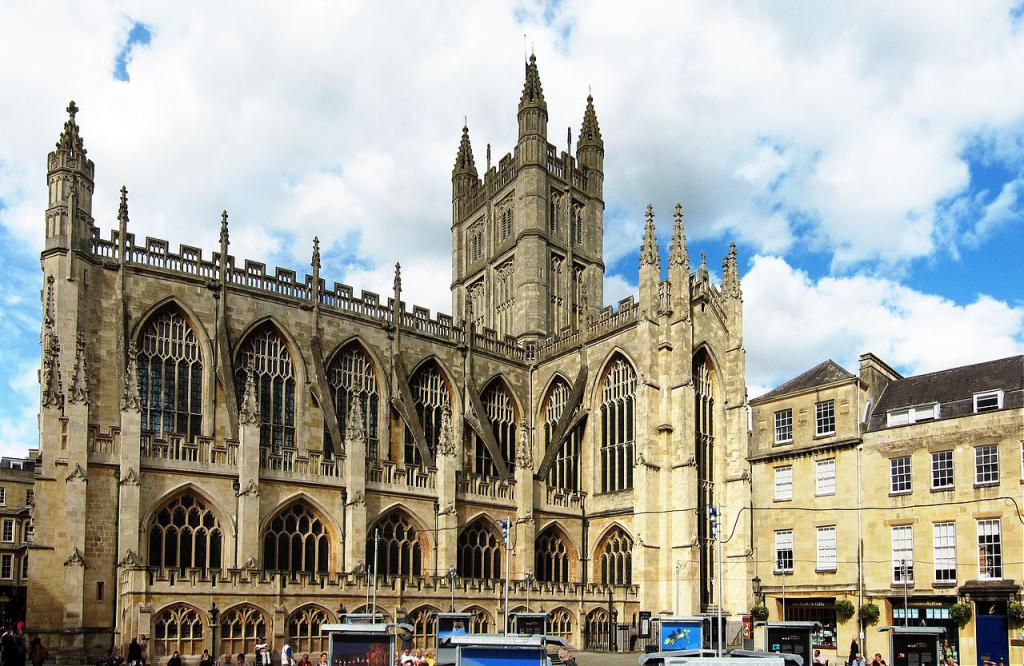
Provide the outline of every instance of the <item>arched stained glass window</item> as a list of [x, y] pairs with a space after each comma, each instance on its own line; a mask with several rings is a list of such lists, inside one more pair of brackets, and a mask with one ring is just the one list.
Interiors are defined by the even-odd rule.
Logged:
[[488, 611], [478, 606], [472, 606], [462, 611], [473, 614], [470, 619], [470, 629], [472, 634], [488, 634], [494, 626], [494, 620]]
[[535, 553], [535, 573], [537, 580], [541, 582], [560, 583], [571, 582], [571, 555], [572, 551], [568, 539], [562, 531], [555, 527], [547, 527], [537, 538], [534, 545]]
[[263, 564], [265, 569], [283, 571], [293, 574], [302, 573], [326, 573], [329, 568], [330, 537], [322, 518], [303, 501], [297, 501], [287, 507], [271, 520], [263, 534]]
[[[451, 400], [447, 384], [436, 362], [431, 360], [421, 366], [409, 381], [418, 417], [431, 453], [435, 455], [440, 437], [443, 411], [445, 407], [450, 405]], [[412, 465], [422, 465], [423, 461], [419, 450], [416, 446], [412, 433], [406, 427], [404, 452], [406, 463]]]
[[184, 656], [192, 656], [201, 654], [204, 647], [204, 623], [201, 615], [194, 607], [182, 604], [178, 604], [161, 610], [153, 620], [154, 655], [170, 656], [175, 650]]
[[[492, 382], [484, 392], [481, 398], [488, 421], [501, 452], [506, 466], [510, 466], [515, 458], [517, 423], [517, 413], [514, 401], [505, 384], [501, 380]], [[496, 476], [496, 470], [492, 457], [482, 439], [473, 434], [473, 469], [475, 473], [485, 476]]]
[[172, 435], [183, 436], [188, 442], [201, 434], [203, 361], [201, 350], [192, 327], [177, 308], [169, 307], [162, 310], [149, 320], [142, 332], [136, 357], [143, 430], [154, 433], [161, 437]]
[[192, 492], [185, 492], [172, 499], [152, 516], [149, 527], [149, 546], [148, 561], [150, 566], [184, 571], [188, 569], [215, 570], [221, 569], [223, 533], [217, 517], [207, 503]]
[[221, 614], [220, 625], [220, 648], [225, 654], [255, 653], [255, 646], [258, 638], [267, 636], [267, 624], [265, 616], [261, 610], [252, 606], [244, 605], [229, 609]]
[[[334, 403], [341, 436], [345, 436], [348, 416], [353, 400], [358, 398], [364, 421], [363, 426], [366, 437], [366, 457], [375, 461], [378, 457], [379, 436], [378, 431], [379, 396], [375, 372], [371, 359], [359, 343], [353, 342], [336, 355], [327, 371], [328, 381], [333, 392]], [[330, 439], [330, 435], [325, 426], [325, 445], [332, 455], [337, 447]]]
[[559, 637], [568, 642], [572, 641], [575, 622], [575, 615], [570, 611], [563, 607], [554, 609], [549, 615], [548, 620], [548, 634]]
[[500, 534], [496, 531], [495, 526], [483, 518], [478, 518], [462, 529], [458, 537], [458, 549], [457, 572], [460, 577], [479, 579], [501, 579], [502, 546]]
[[292, 359], [284, 338], [272, 324], [267, 323], [250, 333], [241, 347], [235, 366], [236, 396], [240, 406], [244, 397], [248, 369], [251, 362], [253, 369], [260, 415], [260, 446], [276, 450], [295, 447], [295, 398], [296, 384]]
[[426, 650], [434, 648], [436, 644], [437, 624], [437, 609], [427, 606], [421, 606], [408, 614], [405, 622], [413, 627], [413, 634], [412, 638], [413, 648]]
[[[548, 472], [547, 484], [552, 487], [574, 491], [579, 490], [579, 483], [582, 427], [578, 427], [566, 433]], [[543, 430], [545, 451], [551, 446], [557, 425], [568, 402], [571, 391], [568, 383], [558, 377], [551, 385], [543, 410]]]
[[375, 575], [408, 577], [422, 575], [423, 569], [425, 545], [423, 536], [404, 512], [396, 510], [387, 514], [372, 528], [367, 531], [366, 562], [374, 563], [375, 535], [379, 530], [379, 541], [376, 545], [377, 551], [376, 565], [372, 571]]
[[635, 408], [636, 374], [624, 358], [617, 356], [610, 363], [603, 378], [601, 410], [601, 492], [612, 492], [631, 489], [633, 485], [633, 462], [635, 442]]
[[715, 484], [714, 465], [715, 443], [714, 429], [715, 425], [715, 371], [707, 354], [702, 348], [693, 359], [693, 382], [695, 390], [695, 444], [697, 471], [698, 540], [700, 551], [700, 600], [703, 608], [707, 608], [715, 603], [716, 594], [714, 590], [715, 544], [712, 534], [708, 507], [714, 505]]
[[632, 557], [633, 539], [621, 528], [615, 527], [607, 533], [598, 546], [596, 556], [601, 583], [609, 585], [630, 585], [632, 581]]
[[297, 654], [309, 653], [311, 658], [319, 653], [328, 651], [329, 635], [321, 631], [322, 625], [331, 623], [331, 618], [329, 614], [324, 608], [314, 605], [310, 605], [299, 608], [290, 615], [287, 623], [288, 633], [293, 651]]

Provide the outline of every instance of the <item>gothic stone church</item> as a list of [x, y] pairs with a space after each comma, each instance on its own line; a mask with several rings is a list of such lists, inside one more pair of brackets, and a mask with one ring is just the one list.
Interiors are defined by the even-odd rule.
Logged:
[[[306, 275], [231, 256], [227, 212], [216, 251], [136, 237], [123, 188], [116, 226], [106, 239], [93, 218], [94, 162], [87, 157], [73, 102], [55, 150], [49, 154], [42, 284], [43, 315], [38, 464], [27, 623], [64, 660], [96, 656], [140, 633], [149, 637], [149, 655], [252, 652], [258, 635], [312, 654], [326, 648], [320, 625], [365, 608], [376, 577], [376, 604], [388, 617], [412, 624], [417, 645], [432, 648], [438, 610], [470, 611], [477, 631], [501, 631], [507, 610], [548, 611], [551, 631], [577, 644], [606, 645], [610, 619], [633, 626], [641, 611], [690, 615], [714, 608], [719, 598], [707, 506], [720, 505], [728, 528], [739, 522], [723, 554], [724, 607], [734, 615], [749, 607], [749, 484], [741, 293], [734, 249], [723, 261], [721, 284], [712, 284], [703, 261], [691, 272], [680, 207], [676, 211], [665, 275], [649, 207], [640, 256], [639, 297], [603, 307], [604, 144], [592, 99], [588, 96], [574, 154], [548, 143], [547, 109], [535, 58], [530, 57], [518, 109], [519, 143], [480, 176], [465, 127], [452, 174], [453, 317], [403, 303], [400, 270], [387, 297], [323, 279], [316, 240]], [[511, 519], [511, 552], [504, 550], [499, 520]], [[511, 570], [509, 610], [502, 604], [505, 565]]]

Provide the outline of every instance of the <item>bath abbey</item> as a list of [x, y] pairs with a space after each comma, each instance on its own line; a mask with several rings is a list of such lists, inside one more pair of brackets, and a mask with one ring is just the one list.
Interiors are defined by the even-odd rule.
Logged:
[[[600, 641], [643, 611], [694, 614], [723, 605], [734, 614], [750, 607], [749, 514], [739, 515], [750, 498], [740, 283], [734, 249], [723, 259], [721, 284], [712, 282], [703, 260], [691, 267], [681, 207], [676, 209], [665, 271], [649, 206], [640, 254], [639, 297], [603, 307], [604, 144], [593, 99], [586, 98], [574, 153], [548, 141], [548, 112], [536, 61], [530, 57], [518, 106], [518, 144], [481, 174], [465, 127], [452, 170], [452, 316], [403, 302], [400, 266], [396, 265], [393, 294], [361, 292], [321, 276], [318, 242], [303, 273], [232, 256], [228, 212], [220, 218], [220, 246], [211, 251], [146, 237], [129, 221], [128, 192], [122, 187], [116, 229], [102, 231], [91, 213], [96, 170], [79, 129], [75, 102], [47, 164], [49, 196], [43, 253], [40, 433], [29, 555], [35, 575], [29, 578], [27, 621], [61, 655], [95, 656], [140, 634], [150, 638], [150, 655], [249, 652], [259, 636], [317, 654], [327, 644], [319, 629], [343, 613], [375, 609], [414, 626], [416, 645], [431, 644], [437, 611], [471, 611], [475, 630], [501, 631], [509, 613], [527, 609], [549, 613], [549, 632], [576, 643]], [[724, 547], [719, 589], [710, 507], [735, 531]]]

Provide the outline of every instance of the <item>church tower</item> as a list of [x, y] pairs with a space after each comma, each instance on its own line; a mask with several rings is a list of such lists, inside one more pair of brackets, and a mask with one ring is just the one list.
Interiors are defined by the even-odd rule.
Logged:
[[476, 168], [468, 128], [464, 126], [452, 176], [453, 209], [453, 309], [456, 316], [475, 325], [477, 330], [492, 329], [500, 339], [510, 335], [520, 343], [534, 342], [563, 330], [580, 327], [603, 306], [603, 170], [604, 148], [592, 96], [588, 98], [574, 156], [570, 129], [563, 150], [548, 142], [548, 113], [535, 56], [531, 55], [525, 67], [525, 80], [518, 108], [519, 139], [513, 153], [508, 153], [492, 167], [488, 145], [486, 169], [481, 180]]

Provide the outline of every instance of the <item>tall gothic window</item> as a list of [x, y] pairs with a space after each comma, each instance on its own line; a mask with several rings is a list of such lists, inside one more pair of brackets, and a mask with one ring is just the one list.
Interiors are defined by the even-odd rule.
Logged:
[[471, 320], [479, 333], [486, 325], [489, 310], [487, 302], [487, 283], [485, 278], [481, 278], [467, 288], [467, 293], [471, 314]]
[[412, 637], [413, 649], [420, 649], [424, 650], [433, 649], [436, 645], [437, 623], [437, 609], [427, 606], [421, 606], [408, 614], [405, 622], [413, 627]]
[[374, 562], [375, 542], [375, 533], [379, 532], [379, 540], [376, 545], [377, 559], [372, 571], [373, 575], [409, 577], [423, 575], [425, 543], [423, 537], [404, 512], [396, 510], [391, 512], [381, 519], [374, 528], [367, 531], [366, 562]]
[[181, 435], [189, 441], [201, 434], [202, 406], [202, 383], [203, 363], [201, 351], [192, 327], [176, 308], [166, 308], [148, 322], [143, 332], [136, 358], [143, 429], [161, 435]]
[[220, 649], [227, 654], [254, 653], [256, 643], [258, 638], [267, 636], [267, 624], [266, 619], [262, 611], [255, 607], [247, 605], [233, 607], [220, 615]]
[[[506, 465], [511, 464], [515, 458], [517, 424], [517, 416], [514, 402], [505, 384], [499, 380], [493, 382], [482, 395], [482, 402], [489, 423]], [[488, 476], [495, 476], [496, 472], [492, 457], [482, 439], [474, 435], [473, 471], [477, 474]]]
[[597, 549], [598, 568], [601, 582], [608, 585], [630, 585], [632, 581], [632, 557], [633, 539], [621, 528], [615, 527], [603, 538]]
[[552, 611], [548, 618], [548, 635], [558, 636], [569, 643], [572, 638], [575, 617], [572, 612], [562, 606]]
[[185, 570], [189, 569], [216, 570], [221, 568], [223, 532], [217, 518], [211, 508], [193, 492], [185, 492], [170, 501], [152, 516], [149, 528], [149, 565], [162, 568]]
[[499, 240], [504, 240], [511, 236], [513, 225], [513, 209], [510, 201], [507, 200], [505, 206], [499, 209], [498, 216], [498, 222], [499, 232], [498, 236]]
[[[579, 490], [579, 483], [582, 428], [578, 427], [566, 434], [548, 472], [547, 484], [552, 487], [574, 491]], [[545, 451], [553, 445], [552, 441], [557, 425], [568, 403], [571, 391], [569, 385], [562, 378], [557, 378], [549, 390], [543, 411], [543, 427]]]
[[[417, 414], [431, 454], [435, 453], [440, 439], [443, 409], [450, 404], [450, 397], [447, 385], [436, 362], [429, 361], [420, 367], [409, 382], [416, 407]], [[423, 461], [411, 432], [406, 428], [404, 453], [406, 464], [422, 465]]]
[[490, 633], [491, 629], [495, 626], [493, 618], [488, 611], [478, 606], [473, 606], [462, 611], [467, 612], [472, 614], [470, 620], [470, 634], [485, 634]]
[[323, 520], [302, 501], [296, 501], [282, 511], [269, 522], [263, 537], [263, 565], [265, 569], [288, 572], [292, 574], [305, 573], [327, 573], [329, 566], [330, 537]]
[[[364, 421], [363, 426], [366, 437], [366, 458], [373, 460], [378, 459], [378, 446], [379, 442], [378, 427], [379, 394], [373, 365], [369, 356], [359, 343], [353, 342], [336, 355], [327, 371], [328, 381], [332, 389], [337, 418], [342, 437], [345, 436], [348, 415], [353, 400], [358, 398]], [[336, 444], [330, 441], [330, 435], [325, 425], [325, 442], [328, 442], [329, 453], [334, 454]]]
[[586, 617], [586, 629], [584, 633], [585, 638], [584, 649], [598, 651], [607, 650], [610, 644], [611, 624], [607, 609], [602, 607], [597, 607], [591, 611]]
[[612, 492], [633, 488], [633, 462], [635, 438], [634, 414], [635, 410], [636, 375], [632, 368], [624, 358], [617, 355], [610, 364], [605, 373], [602, 392], [601, 415], [601, 492]]
[[458, 536], [458, 549], [457, 572], [460, 577], [479, 579], [497, 579], [501, 577], [502, 547], [501, 538], [493, 526], [482, 518], [475, 520], [461, 530]]
[[288, 619], [287, 626], [291, 645], [295, 653], [300, 654], [308, 653], [314, 655], [328, 650], [329, 636], [321, 630], [322, 625], [331, 623], [330, 616], [324, 608], [314, 605], [310, 605], [298, 609], [292, 613]]
[[500, 340], [514, 331], [515, 304], [514, 285], [515, 265], [513, 258], [496, 268], [494, 284], [494, 305], [495, 330]]
[[185, 656], [200, 655], [204, 647], [204, 627], [202, 616], [194, 607], [182, 604], [177, 604], [161, 611], [153, 621], [154, 655], [170, 655], [176, 651]]
[[552, 255], [551, 260], [549, 283], [551, 297], [551, 320], [553, 332], [557, 334], [569, 324], [565, 307], [567, 300], [565, 277], [565, 260], [561, 257]]
[[708, 508], [714, 504], [715, 477], [714, 472], [714, 408], [715, 371], [705, 351], [701, 350], [693, 360], [693, 382], [695, 389], [695, 445], [698, 480], [698, 542], [701, 550], [700, 565], [700, 602], [705, 609], [714, 603], [713, 575], [715, 563], [715, 545], [713, 541]]
[[542, 582], [561, 583], [571, 582], [570, 570], [571, 550], [568, 539], [562, 531], [553, 526], [545, 529], [537, 538], [534, 545], [535, 553], [535, 573], [538, 581]]
[[236, 364], [235, 374], [236, 394], [240, 406], [244, 397], [248, 368], [252, 361], [260, 415], [260, 446], [277, 450], [283, 448], [295, 448], [295, 398], [296, 384], [292, 361], [284, 338], [274, 326], [268, 323], [250, 334], [241, 348]]

